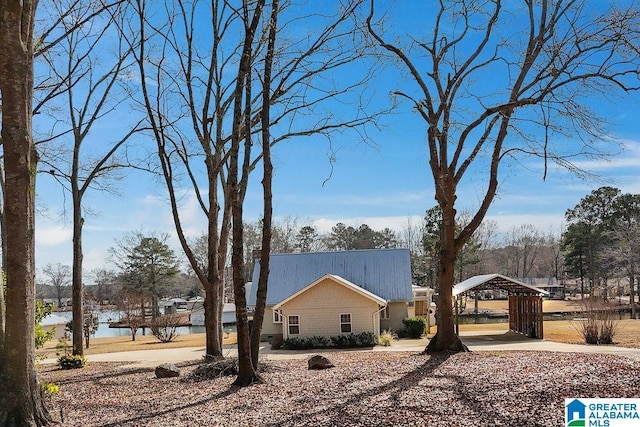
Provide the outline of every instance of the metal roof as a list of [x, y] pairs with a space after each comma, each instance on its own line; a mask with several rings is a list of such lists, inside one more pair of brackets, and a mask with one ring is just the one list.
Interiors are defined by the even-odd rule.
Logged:
[[[373, 249], [348, 251], [295, 253], [285, 254], [272, 254], [270, 258], [267, 300], [267, 305], [275, 305], [301, 290], [327, 274], [339, 276], [344, 279], [387, 301], [412, 301], [410, 255], [408, 249]], [[249, 297], [249, 305], [255, 305], [256, 299], [256, 290], [260, 269], [259, 263], [256, 261], [253, 272], [253, 285]]]
[[474, 276], [455, 285], [453, 289], [453, 297], [473, 289], [476, 290], [491, 290], [498, 289], [506, 291], [511, 294], [526, 295], [549, 295], [549, 292], [508, 277], [498, 274], [481, 275]]

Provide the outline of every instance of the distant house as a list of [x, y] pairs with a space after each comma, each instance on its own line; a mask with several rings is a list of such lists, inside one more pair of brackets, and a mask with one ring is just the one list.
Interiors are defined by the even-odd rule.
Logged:
[[534, 278], [526, 277], [524, 278], [516, 279], [528, 285], [530, 285], [548, 292], [549, 294], [549, 299], [564, 300], [566, 296], [565, 284], [557, 279], [552, 277], [550, 278]]
[[[190, 322], [192, 326], [205, 326], [204, 313], [204, 305], [203, 301], [196, 301], [193, 305], [190, 315]], [[224, 303], [223, 308], [222, 319], [223, 325], [230, 325], [236, 323], [235, 304], [231, 303]]]
[[175, 297], [177, 298], [166, 299], [160, 300], [159, 303], [160, 312], [165, 315], [188, 311], [189, 307], [189, 301], [185, 300], [186, 299]]
[[[262, 328], [262, 339], [268, 340], [277, 334], [282, 334], [284, 338], [312, 336], [332, 336], [352, 333], [371, 332], [377, 335], [384, 329], [398, 330], [403, 328], [402, 320], [408, 317], [408, 306], [412, 299], [410, 257], [408, 249], [376, 249], [348, 251], [309, 253], [275, 254], [270, 257], [266, 310]], [[249, 297], [249, 307], [256, 305], [256, 288], [261, 267], [256, 263], [254, 267], [251, 293]]]

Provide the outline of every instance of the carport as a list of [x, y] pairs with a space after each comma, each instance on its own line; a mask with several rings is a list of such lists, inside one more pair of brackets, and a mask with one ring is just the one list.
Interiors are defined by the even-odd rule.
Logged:
[[548, 295], [548, 292], [526, 284], [514, 279], [498, 274], [487, 274], [472, 277], [454, 286], [453, 291], [453, 297], [457, 299], [459, 295], [472, 291], [497, 290], [502, 290], [508, 292], [508, 315], [509, 329], [515, 332], [524, 334], [530, 337], [543, 339], [543, 320], [542, 295]]

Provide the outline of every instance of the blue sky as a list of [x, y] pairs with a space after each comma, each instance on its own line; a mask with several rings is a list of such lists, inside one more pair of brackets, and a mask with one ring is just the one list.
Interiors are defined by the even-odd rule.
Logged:
[[[323, 137], [286, 141], [276, 146], [273, 152], [275, 171], [273, 194], [276, 221], [285, 217], [297, 218], [300, 223], [311, 223], [324, 233], [338, 222], [356, 226], [365, 223], [375, 229], [386, 227], [400, 230], [409, 220], [419, 221], [427, 210], [435, 205], [432, 180], [428, 167], [424, 123], [405, 103], [384, 119], [380, 130], [370, 130], [368, 144], [349, 134], [332, 139], [331, 150], [336, 159], [332, 166], [329, 160], [329, 143]], [[599, 144], [615, 154], [607, 161], [575, 161], [580, 167], [599, 175], [599, 179], [584, 181], [552, 165], [544, 181], [542, 161], [528, 159], [506, 165], [501, 171], [499, 192], [486, 218], [495, 221], [502, 232], [523, 224], [532, 224], [542, 231], [560, 233], [565, 211], [594, 189], [602, 185], [611, 185], [629, 193], [640, 194], [638, 175], [640, 163], [640, 125], [638, 121], [638, 104], [631, 98], [621, 98], [619, 103], [605, 106], [611, 125]], [[130, 171], [116, 185], [119, 196], [97, 192], [89, 192], [86, 201], [92, 215], [86, 215], [84, 237], [84, 266], [87, 271], [108, 265], [108, 249], [127, 232], [136, 231], [175, 234], [163, 184], [155, 178], [141, 172]], [[36, 262], [39, 269], [48, 263], [71, 264], [71, 223], [62, 216], [65, 195], [48, 175], [40, 175], [37, 187], [38, 212], [36, 234]], [[204, 217], [199, 213], [192, 193], [185, 189], [183, 216], [190, 236], [200, 236], [205, 230]], [[260, 218], [262, 197], [259, 177], [255, 177], [247, 195], [245, 213], [248, 222]], [[465, 182], [458, 190], [459, 211], [475, 209], [481, 189], [471, 175], [471, 182]], [[390, 102], [387, 91], [403, 83], [396, 73], [389, 73], [378, 83], [377, 103]], [[119, 129], [117, 120], [101, 124], [100, 134], [117, 134]], [[181, 250], [173, 236], [171, 242], [176, 252]]]

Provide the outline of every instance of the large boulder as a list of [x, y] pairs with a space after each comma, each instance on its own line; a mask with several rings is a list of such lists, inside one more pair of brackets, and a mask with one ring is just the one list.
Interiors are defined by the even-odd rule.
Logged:
[[180, 370], [174, 365], [170, 363], [166, 363], [161, 365], [160, 365], [155, 368], [155, 374], [156, 378], [165, 378], [180, 377]]
[[320, 355], [316, 355], [311, 357], [308, 361], [308, 370], [318, 370], [331, 368], [335, 366], [329, 359], [324, 356]]

